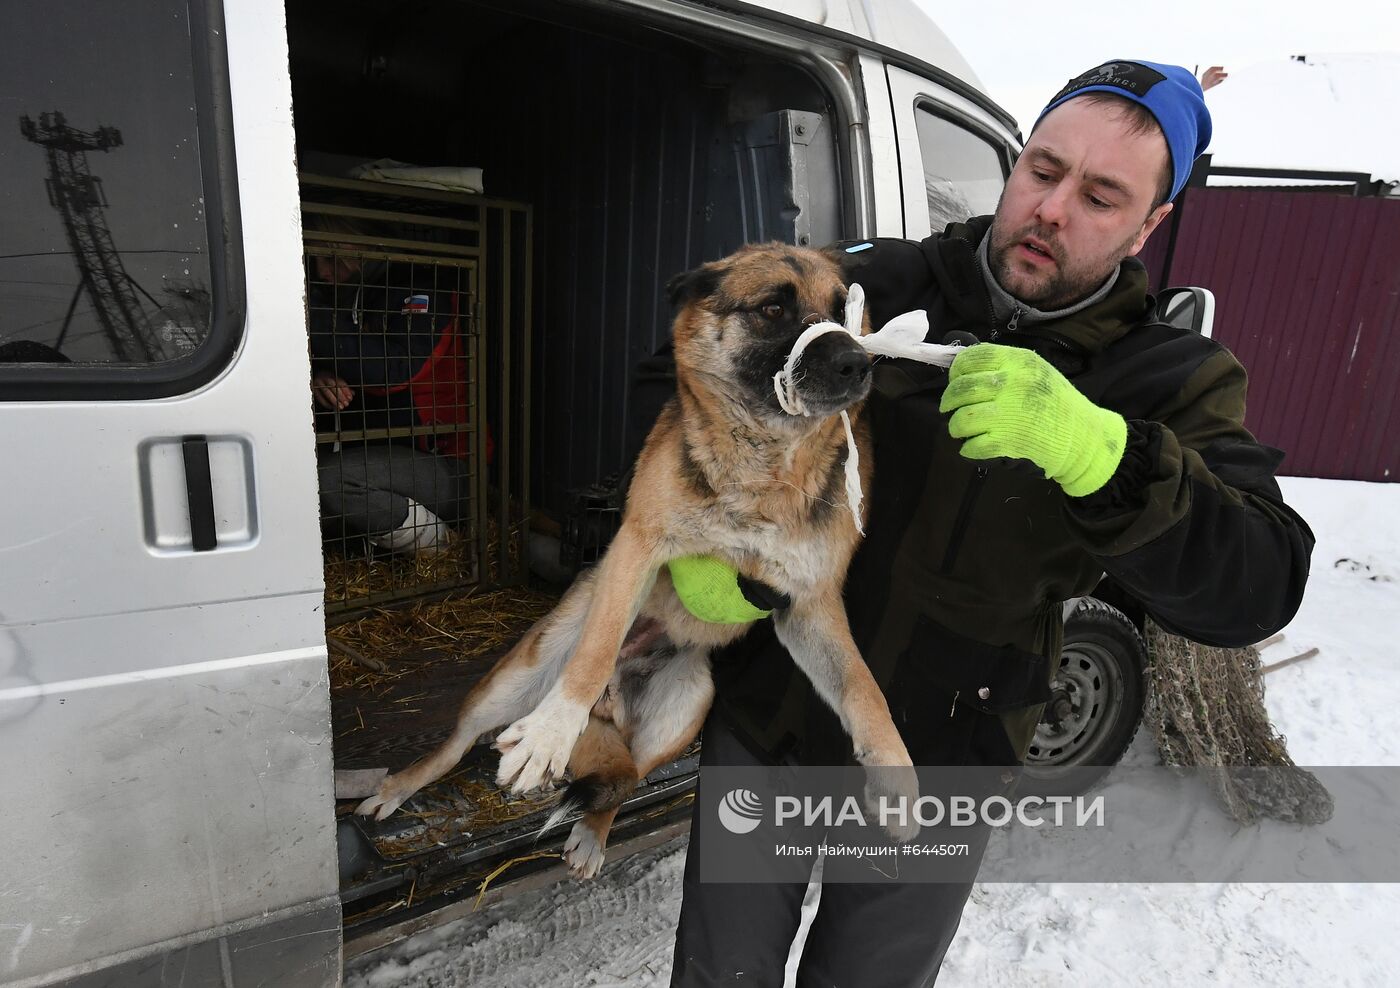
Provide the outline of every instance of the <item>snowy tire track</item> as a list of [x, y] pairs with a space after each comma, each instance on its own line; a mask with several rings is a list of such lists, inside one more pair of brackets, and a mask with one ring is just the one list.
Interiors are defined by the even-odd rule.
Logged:
[[685, 842], [684, 838], [605, 866], [598, 878], [587, 883], [567, 879], [554, 886], [503, 901], [476, 914], [347, 964], [345, 988], [580, 988], [637, 988], [668, 985], [685, 856]]

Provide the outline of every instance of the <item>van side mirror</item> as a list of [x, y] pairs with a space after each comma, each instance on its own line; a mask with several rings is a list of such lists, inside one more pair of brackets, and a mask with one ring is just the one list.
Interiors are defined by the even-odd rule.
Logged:
[[1155, 313], [1157, 321], [1193, 331], [1209, 338], [1212, 334], [1215, 305], [1213, 293], [1207, 289], [1196, 287], [1177, 287], [1164, 289], [1157, 295]]

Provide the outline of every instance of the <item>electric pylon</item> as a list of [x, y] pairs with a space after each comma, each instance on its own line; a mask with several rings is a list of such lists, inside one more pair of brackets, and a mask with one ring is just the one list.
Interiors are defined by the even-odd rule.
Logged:
[[164, 347], [149, 332], [150, 321], [136, 296], [137, 285], [126, 271], [105, 218], [107, 202], [100, 178], [91, 174], [86, 156], [92, 151], [106, 152], [123, 145], [120, 131], [114, 127], [99, 127], [91, 133], [69, 127], [61, 111], [40, 113], [37, 123], [27, 115], [20, 118], [21, 135], [46, 149], [49, 171], [46, 186], [51, 205], [60, 212], [80, 277], [57, 342], [61, 347], [81, 294], [86, 290], [118, 360], [125, 362], [146, 362], [162, 359]]

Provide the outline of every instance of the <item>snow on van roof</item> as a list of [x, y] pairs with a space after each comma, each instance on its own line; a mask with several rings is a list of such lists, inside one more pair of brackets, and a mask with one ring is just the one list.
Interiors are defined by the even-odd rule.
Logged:
[[[1229, 79], [1206, 94], [1214, 122], [1214, 138], [1210, 147], [1216, 165], [1364, 172], [1384, 181], [1400, 181], [1400, 128], [1394, 127], [1395, 93], [1400, 90], [1400, 53], [1305, 55], [1241, 67], [1229, 66]], [[1211, 184], [1247, 184], [1243, 179], [1216, 179]], [[1278, 180], [1266, 180], [1268, 185], [1287, 184]]]

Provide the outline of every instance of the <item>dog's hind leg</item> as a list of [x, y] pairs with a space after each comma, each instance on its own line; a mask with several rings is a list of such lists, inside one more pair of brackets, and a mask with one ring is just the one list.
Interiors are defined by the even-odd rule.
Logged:
[[552, 688], [577, 641], [591, 598], [591, 580], [586, 576], [578, 580], [552, 612], [541, 620], [472, 688], [462, 706], [452, 734], [438, 748], [406, 768], [384, 779], [377, 793], [362, 802], [355, 812], [384, 820], [418, 790], [442, 777], [454, 768], [481, 734], [512, 722], [530, 712]]
[[541, 830], [546, 831], [574, 812], [583, 811], [583, 817], [576, 822], [563, 850], [563, 856], [573, 878], [593, 878], [603, 862], [607, 831], [618, 809], [637, 786], [640, 776], [629, 749], [616, 724], [593, 715], [572, 752], [568, 768], [575, 778], [566, 788], [562, 799]]
[[586, 813], [576, 822], [563, 848], [563, 857], [573, 878], [590, 879], [598, 875], [605, 858], [607, 838], [620, 805], [594, 813]]
[[623, 689], [623, 700], [632, 756], [641, 777], [680, 754], [698, 734], [713, 701], [714, 689], [708, 650], [698, 646], [689, 646], [678, 650], [675, 656], [643, 680], [635, 690]]
[[628, 762], [633, 771], [625, 790], [616, 776], [610, 787], [612, 798], [574, 806], [587, 811], [575, 825], [563, 851], [573, 876], [587, 879], [596, 875], [604, 859], [608, 835], [618, 809], [640, 782], [657, 767], [678, 756], [697, 735], [712, 702], [714, 692], [707, 651], [692, 646], [682, 650], [642, 678], [634, 680], [623, 674], [619, 715], [630, 731]]

